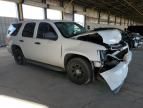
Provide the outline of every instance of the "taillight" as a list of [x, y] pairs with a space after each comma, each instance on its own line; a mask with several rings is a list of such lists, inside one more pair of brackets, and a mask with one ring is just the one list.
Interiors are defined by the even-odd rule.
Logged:
[[9, 37], [8, 35], [5, 40], [6, 45], [8, 45], [10, 43], [11, 39], [10, 35]]

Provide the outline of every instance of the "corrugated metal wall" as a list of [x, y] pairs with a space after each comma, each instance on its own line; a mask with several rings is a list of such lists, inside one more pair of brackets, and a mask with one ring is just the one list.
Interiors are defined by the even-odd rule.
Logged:
[[13, 18], [4, 17], [0, 17], [0, 45], [6, 44], [5, 43], [5, 39], [7, 32], [7, 30], [10, 24], [18, 21], [17, 19]]

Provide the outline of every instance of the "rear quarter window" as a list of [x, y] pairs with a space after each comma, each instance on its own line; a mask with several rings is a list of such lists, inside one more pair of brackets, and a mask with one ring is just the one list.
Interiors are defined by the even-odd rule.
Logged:
[[18, 33], [22, 25], [22, 23], [18, 23], [16, 24], [11, 24], [8, 29], [7, 34], [9, 36], [16, 36]]

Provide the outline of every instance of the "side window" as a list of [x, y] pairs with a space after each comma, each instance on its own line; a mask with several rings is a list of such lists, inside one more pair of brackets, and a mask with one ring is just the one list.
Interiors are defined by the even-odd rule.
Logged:
[[34, 31], [34, 30], [36, 23], [27, 23], [24, 28], [22, 34], [23, 37], [33, 37]]
[[51, 25], [45, 22], [41, 22], [39, 25], [37, 34], [37, 38], [43, 39], [56, 40], [57, 40], [58, 37], [55, 31]]
[[9, 26], [7, 34], [9, 35], [7, 36], [16, 36], [19, 31], [22, 24], [23, 23], [16, 23], [18, 24], [13, 24]]

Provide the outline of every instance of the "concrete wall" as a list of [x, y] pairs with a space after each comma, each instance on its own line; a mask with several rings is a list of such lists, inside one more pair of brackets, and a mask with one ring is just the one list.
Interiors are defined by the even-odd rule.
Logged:
[[[92, 29], [97, 28], [109, 27], [118, 28], [124, 30], [124, 28], [128, 27], [126, 26], [117, 25], [113, 25], [109, 24], [111, 25], [107, 24], [109, 25], [105, 24], [102, 24], [90, 23], [88, 26], [90, 26], [90, 30], [94, 30]], [[87, 26], [85, 27], [89, 28]]]
[[93, 9], [87, 9], [86, 12], [87, 13], [86, 16], [86, 22], [85, 20], [86, 28], [88, 26], [92, 26], [90, 27], [91, 29], [95, 27], [92, 25], [98, 24], [98, 17], [99, 17], [98, 13], [99, 15], [98, 11], [97, 11]]
[[63, 20], [65, 20], [72, 21], [73, 19], [73, 5], [68, 5], [68, 2], [64, 2], [63, 5], [64, 6], [63, 13]]

